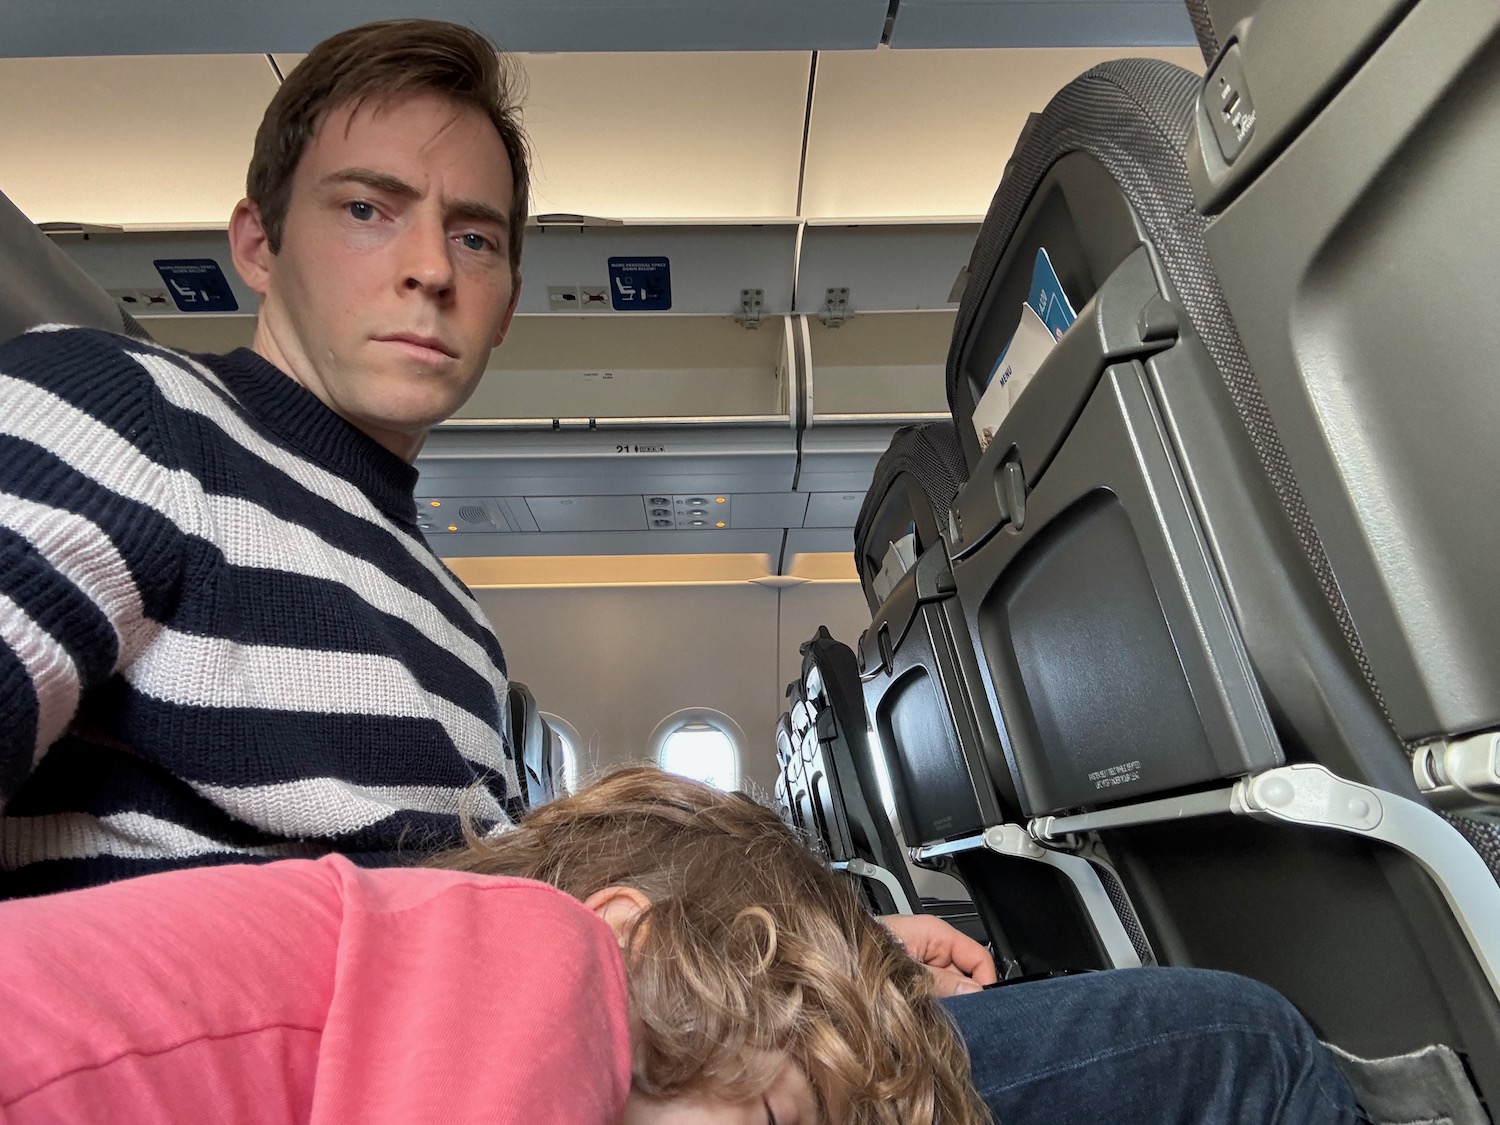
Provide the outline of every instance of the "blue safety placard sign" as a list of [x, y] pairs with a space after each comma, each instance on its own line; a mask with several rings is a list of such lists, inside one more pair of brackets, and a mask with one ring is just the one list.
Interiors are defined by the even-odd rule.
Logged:
[[220, 313], [239, 311], [239, 305], [219, 263], [212, 259], [174, 259], [170, 260], [155, 260], [153, 264], [165, 283], [179, 311]]
[[670, 265], [668, 257], [655, 256], [651, 257], [609, 257], [608, 264], [612, 308], [616, 311], [668, 311], [672, 308]]

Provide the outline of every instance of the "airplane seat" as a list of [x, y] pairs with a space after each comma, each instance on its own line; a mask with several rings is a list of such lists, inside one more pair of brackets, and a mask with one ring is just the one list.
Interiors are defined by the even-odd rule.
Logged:
[[872, 612], [877, 610], [903, 572], [930, 546], [940, 541], [947, 525], [948, 509], [967, 475], [967, 467], [953, 422], [945, 420], [904, 427], [896, 431], [888, 448], [877, 463], [871, 485], [862, 504], [854, 528], [855, 558], [860, 580]]
[[1038, 849], [1020, 827], [1023, 819], [983, 693], [973, 647], [957, 599], [944, 535], [952, 503], [967, 474], [962, 447], [951, 421], [899, 430], [877, 466], [856, 525], [855, 555], [874, 618], [859, 643], [858, 665], [867, 711], [889, 774], [899, 834], [922, 865], [957, 877], [967, 889], [1004, 975], [1012, 976], [1066, 969], [1135, 965], [1151, 958], [1143, 936], [1108, 870]]
[[835, 640], [824, 626], [802, 646], [802, 674], [789, 690], [800, 697], [791, 723], [795, 733], [799, 728], [795, 712], [802, 707], [806, 721], [799, 734], [806, 782], [815, 814], [815, 828], [835, 868], [853, 875], [868, 906], [877, 914], [912, 913], [922, 909], [906, 864], [882, 805], [868, 738], [868, 727], [854, 654], [849, 647]]
[[516, 756], [517, 774], [521, 781], [526, 808], [534, 808], [551, 800], [556, 796], [553, 772], [553, 734], [543, 718], [533, 694], [523, 683], [511, 679], [509, 686], [509, 711], [512, 745]]
[[783, 818], [793, 827], [806, 833], [808, 826], [804, 823], [798, 799], [797, 787], [801, 777], [801, 755], [793, 735], [789, 713], [784, 711], [778, 719], [774, 737], [777, 749], [778, 772], [774, 792], [775, 803]]
[[[1450, 113], [1439, 140], [1467, 124], [1490, 162], [1500, 145], [1490, 74], [1500, 15], [1457, 0], [1316, 6], [1272, 0], [1235, 26], [1208, 81], [1160, 61], [1105, 62], [1065, 87], [1029, 126], [1002, 179], [975, 248], [949, 354], [948, 392], [971, 476], [952, 505], [951, 570], [1007, 773], [1030, 837], [1049, 850], [1073, 851], [1096, 839], [1113, 863], [1158, 961], [1235, 970], [1277, 986], [1340, 1048], [1370, 1058], [1442, 1044], [1458, 1052], [1492, 1105], [1500, 1094], [1500, 891], [1484, 861], [1433, 805], [1474, 811], [1495, 796], [1500, 670], [1495, 648], [1500, 531], [1462, 500], [1500, 474], [1500, 450], [1478, 439], [1495, 398], [1479, 359], [1500, 347], [1500, 320], [1482, 310], [1482, 270], [1500, 256], [1493, 231], [1463, 249], [1462, 318], [1401, 279], [1410, 264], [1432, 279], [1405, 227], [1437, 222], [1395, 196], [1411, 183], [1453, 206], [1462, 195], [1437, 166], [1363, 151], [1366, 135], [1392, 133], [1384, 106], [1418, 73]], [[984, 443], [973, 418], [1034, 293], [1043, 248], [1077, 319], [1055, 341]], [[1475, 155], [1455, 159], [1471, 202], [1496, 193]], [[1460, 74], [1433, 74], [1414, 24], [1430, 8], [1430, 53]], [[1433, 362], [1421, 362], [1400, 334], [1423, 313], [1434, 320], [1417, 331]], [[1223, 157], [1225, 119], [1246, 143], [1240, 161]], [[1300, 78], [1257, 55], [1290, 52]], [[1353, 327], [1391, 351], [1375, 356]], [[1362, 197], [1345, 174], [1365, 175]]]
[[817, 804], [814, 783], [818, 773], [816, 757], [816, 740], [808, 741], [808, 707], [802, 698], [799, 679], [788, 685], [787, 692], [789, 707], [778, 726], [778, 753], [781, 753], [781, 740], [786, 740], [786, 757], [781, 776], [785, 781], [791, 823], [826, 853], [829, 849], [828, 833], [824, 825], [824, 816]]
[[149, 341], [149, 334], [14, 205], [0, 192], [0, 342], [41, 324], [56, 323], [98, 328]]
[[566, 741], [544, 721], [547, 731], [550, 748], [547, 758], [547, 763], [550, 774], [552, 793], [554, 797], [565, 795], [570, 792], [569, 771], [569, 756], [577, 751], [571, 750]]

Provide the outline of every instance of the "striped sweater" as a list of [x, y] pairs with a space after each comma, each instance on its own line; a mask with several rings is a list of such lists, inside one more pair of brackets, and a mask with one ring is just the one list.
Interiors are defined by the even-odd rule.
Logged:
[[90, 329], [32, 331], [0, 347], [0, 897], [34, 894], [180, 866], [340, 851], [368, 863], [390, 863], [457, 841], [459, 810], [494, 824], [520, 813], [516, 776], [502, 735], [506, 681], [501, 648], [476, 602], [424, 544], [414, 514], [416, 470], [352, 427], [277, 368], [246, 349], [224, 356], [190, 356]]

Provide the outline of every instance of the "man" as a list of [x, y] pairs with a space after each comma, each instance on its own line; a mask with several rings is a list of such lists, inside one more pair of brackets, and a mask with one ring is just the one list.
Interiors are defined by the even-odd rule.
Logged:
[[[506, 682], [500, 647], [477, 605], [424, 544], [415, 521], [413, 462], [429, 429], [466, 401], [515, 313], [528, 160], [503, 66], [483, 37], [454, 25], [407, 20], [355, 29], [322, 42], [291, 75], [268, 107], [229, 236], [237, 270], [263, 300], [252, 350], [193, 357], [81, 328], [33, 332], [0, 347], [0, 800], [0, 897], [37, 894], [176, 867], [339, 851], [369, 863], [401, 862], [457, 841], [463, 800], [480, 823], [517, 814], [517, 780], [499, 729]], [[1179, 1121], [1350, 1120], [1354, 1100], [1305, 1025], [1276, 994], [1219, 974], [1100, 974], [960, 998], [951, 1009], [972, 1051], [979, 1092], [1006, 1121], [1128, 1120], [1167, 1109]], [[929, 917], [887, 921], [946, 992], [971, 991], [995, 973], [983, 949]]]
[[11, 896], [82, 886], [168, 867], [337, 850], [386, 863], [458, 840], [460, 799], [481, 823], [518, 813], [518, 785], [499, 729], [507, 680], [501, 650], [479, 607], [426, 546], [415, 522], [413, 462], [428, 430], [467, 400], [514, 315], [528, 186], [527, 154], [507, 71], [483, 36], [452, 24], [373, 24], [322, 42], [277, 91], [257, 135], [246, 194], [229, 223], [235, 267], [263, 300], [252, 350], [194, 358], [84, 329], [30, 333], [0, 348], [0, 817], [0, 894]]

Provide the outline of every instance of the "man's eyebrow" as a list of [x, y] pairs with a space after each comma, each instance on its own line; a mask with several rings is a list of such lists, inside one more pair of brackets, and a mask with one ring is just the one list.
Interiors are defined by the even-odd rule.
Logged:
[[452, 217], [494, 224], [504, 232], [509, 234], [510, 226], [509, 216], [497, 207], [479, 201], [462, 199], [448, 202], [445, 208], [446, 212]]
[[353, 167], [333, 172], [323, 178], [322, 183], [326, 185], [342, 183], [357, 183], [392, 194], [414, 199], [421, 194], [416, 188], [395, 176], [365, 168]]
[[[421, 194], [418, 189], [395, 176], [366, 168], [352, 167], [331, 173], [323, 178], [322, 184], [356, 183], [408, 199], [418, 198]], [[454, 218], [493, 224], [507, 234], [510, 229], [509, 216], [499, 208], [477, 200], [459, 199], [445, 202], [445, 214]]]

